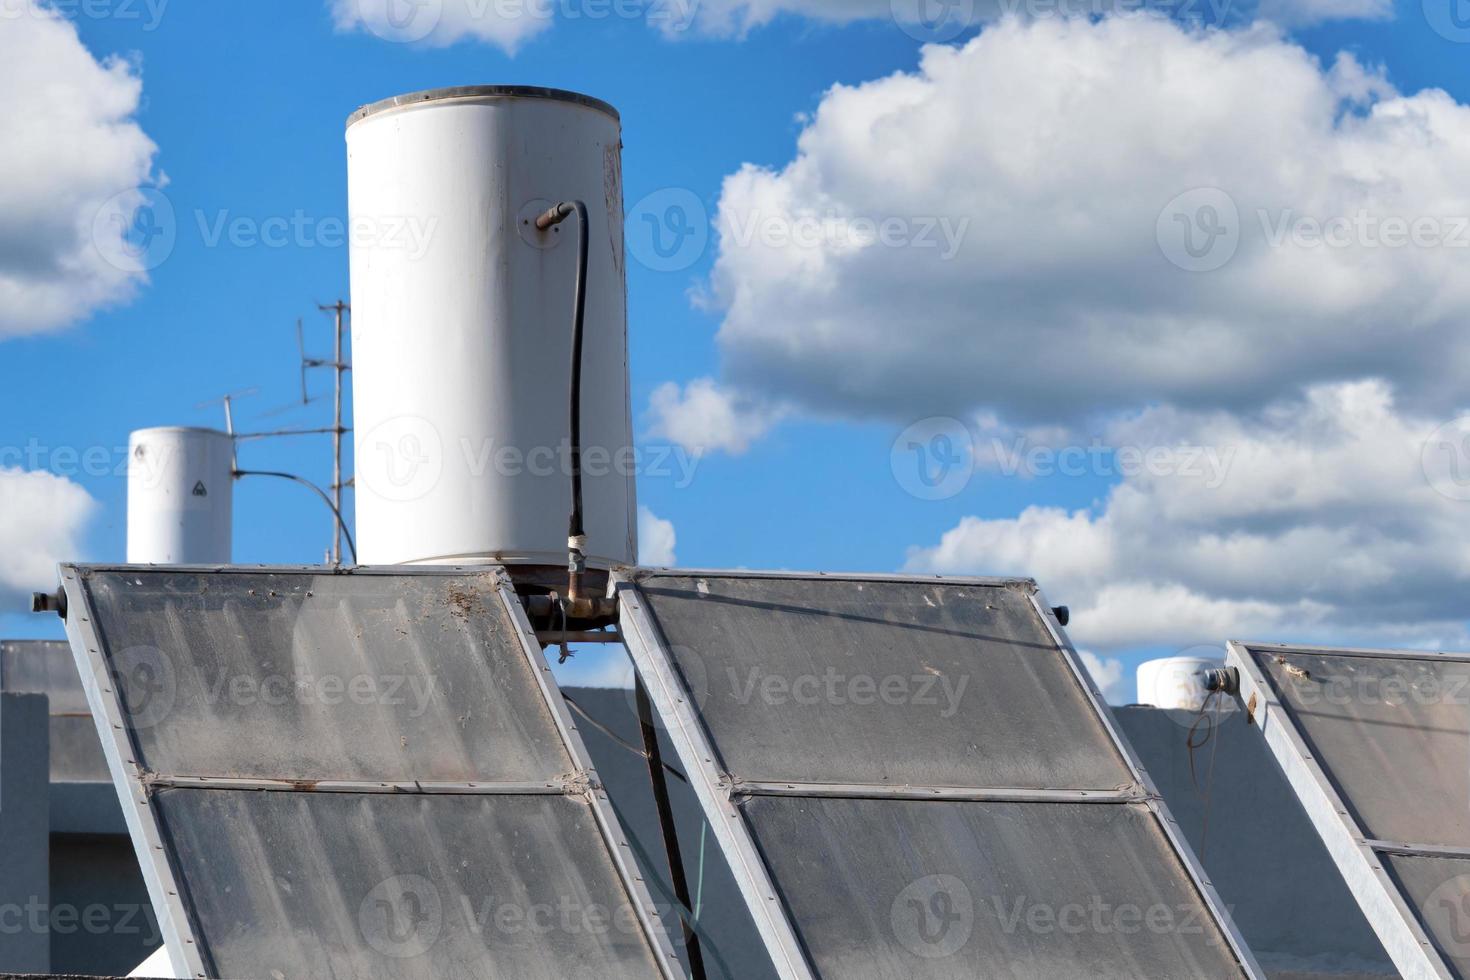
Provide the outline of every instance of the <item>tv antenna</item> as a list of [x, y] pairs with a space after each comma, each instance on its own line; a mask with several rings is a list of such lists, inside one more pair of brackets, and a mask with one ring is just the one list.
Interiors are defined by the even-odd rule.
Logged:
[[[335, 513], [340, 516], [342, 505], [342, 490], [352, 481], [343, 482], [342, 451], [343, 436], [350, 430], [343, 425], [343, 409], [344, 375], [352, 369], [344, 357], [344, 342], [351, 306], [340, 299], [331, 305], [317, 304], [320, 311], [334, 313], [334, 356], [330, 361], [307, 356], [302, 323], [298, 320], [298, 344], [301, 357], [301, 379], [303, 406], [311, 401], [307, 385], [308, 370], [326, 368], [333, 370], [334, 380], [334, 417], [331, 432], [333, 443], [333, 479], [330, 487]], [[339, 516], [334, 523], [331, 564], [340, 564], [342, 522]]]
[[[331, 359], [309, 356], [306, 351], [303, 321], [297, 320], [297, 337], [300, 356], [301, 404], [308, 405], [313, 401], [308, 388], [308, 371], [326, 368], [334, 370], [334, 407], [333, 424], [329, 427], [305, 428], [286, 428], [260, 432], [241, 433], [235, 432], [232, 408], [233, 400], [259, 393], [257, 388], [241, 390], [201, 404], [198, 409], [223, 403], [226, 420], [226, 432], [232, 436], [232, 468], [235, 476], [267, 476], [288, 479], [306, 486], [320, 496], [332, 512], [332, 544], [326, 556], [329, 564], [341, 565], [343, 538], [356, 561], [355, 546], [342, 514], [342, 490], [353, 485], [355, 481], [343, 479], [342, 456], [343, 436], [350, 431], [343, 420], [344, 376], [352, 368], [343, 355], [350, 305], [340, 299], [331, 305], [317, 304], [320, 311], [333, 313], [335, 328], [334, 355]], [[233, 449], [239, 442], [274, 438], [331, 434], [333, 447], [333, 479], [328, 491], [296, 474], [240, 470]]]

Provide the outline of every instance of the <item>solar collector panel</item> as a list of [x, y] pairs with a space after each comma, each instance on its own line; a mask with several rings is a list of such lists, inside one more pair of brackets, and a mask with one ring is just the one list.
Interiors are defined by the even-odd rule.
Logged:
[[[68, 629], [174, 965], [197, 975], [674, 977], [680, 970], [606, 799], [505, 574], [500, 569], [324, 572], [309, 569], [233, 570], [62, 567], [69, 603]], [[485, 908], [533, 916], [566, 914], [533, 940], [479, 914]], [[432, 937], [420, 950], [411, 941], [431, 905]], [[625, 923], [621, 931], [590, 927], [579, 911]]]
[[1308, 651], [1265, 651], [1256, 659], [1291, 714], [1314, 755], [1323, 764], [1368, 836], [1379, 839], [1470, 847], [1470, 683], [1470, 663], [1411, 659], [1402, 657], [1336, 656]]
[[92, 575], [90, 582], [100, 639], [112, 650], [125, 713], [143, 766], [155, 773], [231, 777], [398, 781], [543, 781], [573, 768], [508, 616], [499, 608], [496, 576], [430, 577], [185, 573]]
[[691, 687], [726, 768], [751, 781], [815, 780], [820, 782], [1114, 790], [1133, 784], [1132, 776], [1024, 595], [1012, 590], [934, 582], [829, 583], [773, 578], [707, 578], [669, 575], [652, 580], [641, 589], [680, 671]]
[[1470, 783], [1470, 657], [1411, 651], [1377, 651], [1230, 642], [1227, 663], [1238, 672], [1240, 697], [1256, 730], [1260, 731], [1379, 939], [1403, 976], [1411, 978], [1461, 978], [1470, 976], [1470, 840], [1467, 835]]
[[757, 843], [802, 934], [819, 976], [888, 980], [954, 980], [977, 977], [1008, 977], [1017, 980], [1082, 980], [1088, 978], [1224, 977], [1240, 973], [1234, 956], [1185, 875], [1158, 873], [1177, 864], [1146, 805], [756, 797], [743, 802]]
[[556, 980], [572, 977], [642, 980], [655, 974], [632, 900], [610, 900], [623, 891], [589, 808], [560, 794], [430, 796], [167, 789], [154, 797], [202, 933], [209, 938], [211, 959], [221, 976], [365, 978], [386, 975], [430, 979], [479, 976]]
[[[1029, 582], [721, 572], [639, 572], [619, 582], [624, 636], [782, 977], [941, 978], [964, 976], [1078, 976], [1261, 975], [1241, 941], [1077, 661]], [[1105, 902], [1187, 919], [1198, 935], [1167, 928], [1079, 943], [1076, 937], [988, 928], [976, 901], [1006, 898], [1005, 884], [1023, 866], [1041, 873], [1050, 884], [1037, 898], [1051, 913]], [[938, 880], [965, 889], [967, 933], [953, 948], [927, 941], [956, 903], [953, 888], [924, 892]], [[950, 697], [935, 702], [914, 681], [930, 676], [946, 682]], [[919, 902], [922, 926], [902, 919], [903, 898]], [[1115, 865], [1090, 859], [1098, 848], [1114, 852]], [[798, 697], [816, 678], [817, 696]]]

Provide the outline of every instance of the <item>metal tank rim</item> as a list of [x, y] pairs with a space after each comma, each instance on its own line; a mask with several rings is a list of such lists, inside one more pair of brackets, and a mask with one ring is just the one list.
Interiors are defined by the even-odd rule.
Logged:
[[156, 426], [132, 430], [129, 435], [170, 432], [189, 432], [227, 437], [231, 437], [229, 433], [222, 430], [198, 426]]
[[517, 98], [559, 101], [575, 104], [601, 112], [620, 122], [620, 115], [612, 105], [602, 100], [572, 91], [546, 87], [513, 85], [477, 85], [436, 88], [391, 97], [361, 107], [349, 116], [346, 125], [349, 130], [355, 123], [384, 112], [444, 101], [480, 101]]

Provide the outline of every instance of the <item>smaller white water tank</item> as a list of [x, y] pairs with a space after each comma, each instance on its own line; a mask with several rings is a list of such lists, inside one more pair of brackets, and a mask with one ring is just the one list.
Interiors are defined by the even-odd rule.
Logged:
[[168, 427], [134, 431], [129, 439], [127, 559], [130, 564], [230, 564], [232, 554], [233, 437], [224, 432], [200, 428]]
[[[1209, 693], [1206, 687], [1206, 677], [1209, 671], [1223, 667], [1224, 661], [1218, 657], [1198, 656], [1177, 656], [1147, 661], [1139, 666], [1137, 672], [1138, 700], [1140, 704], [1161, 708], [1197, 711], [1201, 710]], [[1221, 704], [1222, 711], [1229, 704]]]

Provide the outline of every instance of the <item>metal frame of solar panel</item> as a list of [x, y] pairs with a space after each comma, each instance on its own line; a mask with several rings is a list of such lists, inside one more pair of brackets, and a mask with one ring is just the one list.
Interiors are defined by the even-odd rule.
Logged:
[[1470, 655], [1231, 641], [1227, 646], [1227, 664], [1239, 672], [1239, 695], [1251, 723], [1257, 727], [1397, 969], [1407, 978], [1453, 978], [1470, 976]]
[[[677, 570], [640, 571], [616, 576], [624, 639], [750, 908], [777, 971], [784, 978], [945, 978], [977, 975], [975, 957], [1004, 956], [1006, 976], [1094, 976], [1078, 935], [1023, 922], [1018, 937], [997, 931], [965, 877], [1002, 891], [1008, 878], [1079, 898], [1090, 885], [1099, 903], [1130, 887], [1172, 897], [1202, 919], [1197, 930], [1213, 951], [1174, 950], [1176, 958], [1212, 958], [1222, 973], [1261, 977], [1257, 964], [1039, 590], [1029, 580]], [[942, 723], [872, 708], [891, 672], [940, 673], [974, 664], [970, 704]], [[799, 673], [841, 668], [874, 673], [875, 684], [860, 706], [841, 691], [827, 706], [806, 702], [810, 717], [790, 712], [791, 686], [753, 697], [765, 678], [736, 672], [773, 656]], [[993, 929], [982, 942], [951, 934], [932, 947], [928, 917], [908, 922], [907, 893], [919, 917], [943, 913], [968, 899], [975, 928]], [[1118, 940], [1112, 975], [1148, 974], [1144, 938]], [[1077, 774], [1069, 783], [1042, 785], [1016, 773], [1047, 769], [1047, 753]], [[887, 862], [914, 878], [888, 904], [878, 884]], [[803, 755], [826, 759], [826, 773], [781, 771], [782, 763]], [[713, 696], [713, 680], [722, 669], [745, 694]], [[751, 641], [752, 611], [782, 650]], [[716, 601], [705, 618], [678, 609], [677, 602]], [[900, 777], [922, 767], [937, 774], [925, 786]], [[834, 853], [862, 834], [862, 852], [844, 859]], [[834, 655], [825, 661], [811, 650], [825, 643]], [[865, 743], [856, 753], [841, 746], [843, 738]], [[1009, 777], [985, 784], [978, 770]]]
[[[173, 967], [189, 976], [266, 974], [265, 965], [239, 962], [251, 951], [287, 948], [300, 957], [282, 972], [422, 976], [485, 973], [492, 948], [523, 976], [568, 976], [589, 970], [623, 976], [685, 976], [624, 835], [508, 577], [499, 566], [331, 570], [318, 567], [184, 568], [62, 565], [61, 576], [68, 603], [67, 630]], [[408, 664], [414, 656], [441, 674], [413, 727], [387, 697], [358, 700], [348, 677], [332, 702], [341, 709], [290, 708], [289, 684], [276, 700], [227, 694], [218, 704], [199, 696], [213, 666], [249, 672], [288, 670], [297, 701], [311, 671], [319, 695], [331, 670]], [[588, 938], [543, 934], [535, 917], [552, 897], [581, 909]], [[413, 866], [368, 890], [359, 906], [348, 908], [375, 859], [378, 867]], [[98, 591], [112, 604], [125, 586], [142, 590], [126, 621], [113, 608], [99, 614]], [[286, 602], [290, 618], [256, 617], [263, 640], [247, 640], [251, 610], [280, 610]], [[149, 684], [170, 707], [160, 712], [130, 684]], [[229, 901], [270, 901], [270, 907], [242, 917]], [[559, 760], [570, 770], [527, 777], [519, 772]], [[166, 590], [173, 607], [151, 610], [147, 589]], [[496, 917], [519, 909], [523, 918], [475, 922], [497, 899]], [[400, 929], [399, 902], [410, 903], [411, 930]], [[390, 838], [392, 820], [408, 816], [408, 830]], [[308, 771], [268, 771], [285, 759]], [[226, 940], [234, 963], [215, 962]], [[301, 921], [297, 916], [315, 910], [328, 921]], [[146, 645], [151, 635], [172, 653]], [[476, 888], [489, 896], [472, 908]]]

